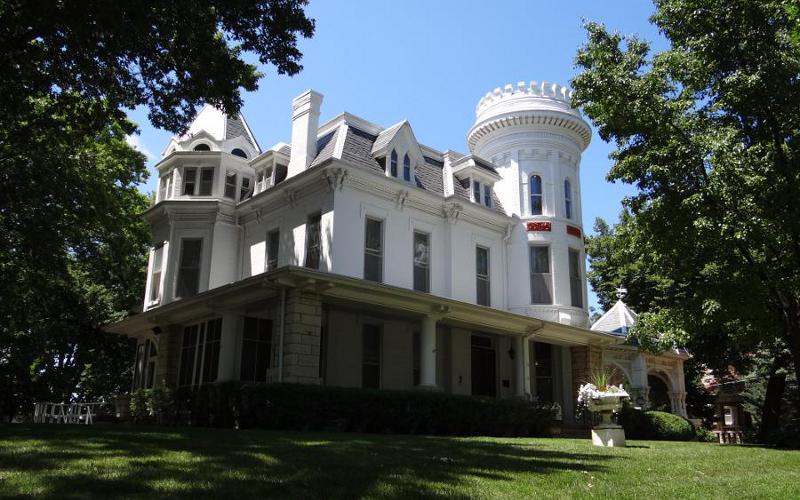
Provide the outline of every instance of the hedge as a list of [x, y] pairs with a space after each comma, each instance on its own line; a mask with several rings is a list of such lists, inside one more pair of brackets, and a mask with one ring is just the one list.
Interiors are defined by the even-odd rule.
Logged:
[[617, 415], [617, 422], [623, 426], [627, 438], [636, 439], [687, 441], [696, 439], [696, 435], [692, 424], [686, 419], [680, 416], [669, 413], [657, 411], [641, 411], [625, 405]]
[[356, 388], [343, 388], [293, 384], [243, 384], [231, 382], [206, 386], [193, 390], [183, 389], [176, 391], [173, 414], [161, 420], [183, 424], [216, 427], [255, 428], [289, 430], [318, 430], [348, 432], [450, 435], [525, 436], [548, 436], [555, 411], [550, 405], [537, 404], [517, 399], [492, 399], [446, 394], [437, 392], [372, 390]]

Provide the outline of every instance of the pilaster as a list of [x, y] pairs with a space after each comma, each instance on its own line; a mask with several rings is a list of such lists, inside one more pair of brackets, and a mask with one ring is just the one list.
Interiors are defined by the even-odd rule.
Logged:
[[321, 298], [318, 293], [289, 288], [286, 293], [285, 316], [283, 348], [283, 381], [292, 383], [315, 384], [321, 384], [320, 371], [321, 338], [322, 318], [322, 307]]

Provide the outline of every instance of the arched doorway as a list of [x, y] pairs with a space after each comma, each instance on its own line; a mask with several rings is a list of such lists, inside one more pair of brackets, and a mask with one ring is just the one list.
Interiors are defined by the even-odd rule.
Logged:
[[671, 412], [671, 407], [669, 395], [669, 388], [666, 382], [660, 377], [656, 375], [650, 374], [648, 375], [649, 397], [649, 409], [658, 411]]

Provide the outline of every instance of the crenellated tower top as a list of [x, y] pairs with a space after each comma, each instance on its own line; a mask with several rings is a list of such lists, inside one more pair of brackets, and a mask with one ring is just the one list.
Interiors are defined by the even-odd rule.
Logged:
[[476, 107], [476, 122], [469, 132], [467, 139], [470, 150], [475, 151], [483, 139], [495, 131], [506, 127], [523, 126], [559, 131], [572, 137], [581, 151], [587, 147], [591, 138], [591, 129], [581, 116], [580, 112], [572, 106], [573, 91], [566, 87], [555, 83], [532, 81], [528, 83], [521, 81], [515, 85], [509, 84], [502, 88], [498, 87], [481, 98]]

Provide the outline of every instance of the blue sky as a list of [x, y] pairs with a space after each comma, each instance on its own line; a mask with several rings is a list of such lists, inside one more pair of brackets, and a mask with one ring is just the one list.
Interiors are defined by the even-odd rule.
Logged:
[[[647, 0], [504, 1], [500, 2], [410, 0], [386, 1], [344, 0], [312, 0], [307, 13], [316, 20], [316, 34], [312, 39], [300, 41], [304, 70], [294, 77], [277, 75], [272, 67], [260, 68], [266, 75], [256, 92], [245, 94], [242, 112], [263, 149], [281, 141], [290, 142], [291, 99], [309, 87], [324, 94], [321, 122], [345, 110], [385, 127], [408, 118], [419, 141], [434, 148], [466, 151], [465, 136], [474, 119], [474, 109], [480, 97], [496, 87], [522, 80], [552, 81], [566, 85], [575, 74], [574, 56], [585, 40], [582, 19], [602, 22], [612, 29], [653, 41], [655, 49], [663, 48], [663, 40], [648, 20], [655, 7]], [[602, 142], [596, 134], [582, 158], [581, 179], [584, 227], [589, 232], [596, 216], [611, 222], [616, 221], [622, 198], [634, 188], [605, 181], [610, 165], [611, 146]], [[137, 109], [129, 115], [141, 128], [141, 135], [132, 139], [149, 158], [151, 177], [142, 190], [153, 191], [157, 178], [152, 168], [172, 134], [150, 127], [145, 110]], [[591, 293], [590, 304], [596, 306], [596, 298]]]

